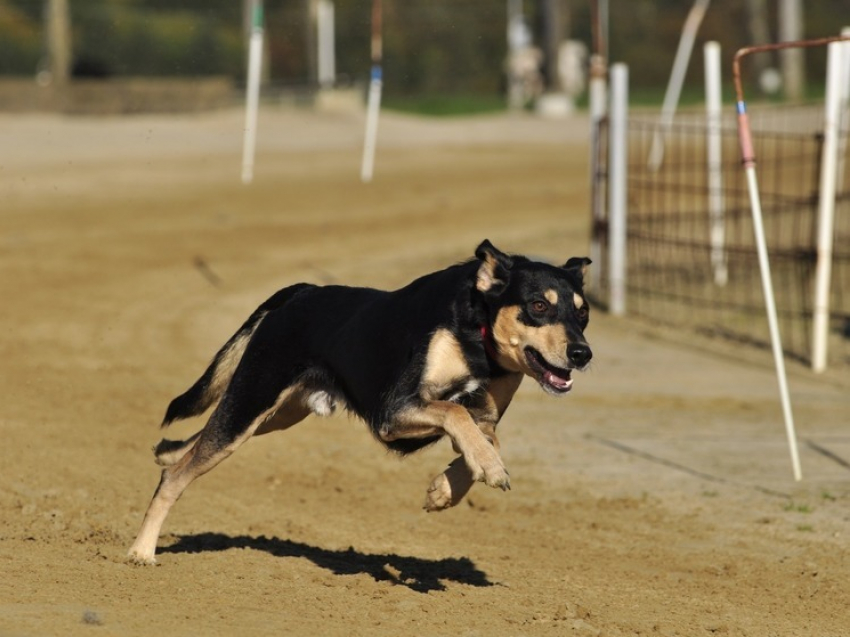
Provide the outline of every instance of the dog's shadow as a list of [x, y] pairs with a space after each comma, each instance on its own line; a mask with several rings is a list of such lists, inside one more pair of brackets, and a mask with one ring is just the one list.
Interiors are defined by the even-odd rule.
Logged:
[[478, 587], [495, 586], [469, 558], [445, 558], [437, 560], [401, 556], [394, 554], [367, 554], [351, 548], [344, 550], [331, 550], [275, 537], [230, 536], [218, 533], [202, 533], [193, 535], [180, 536], [174, 544], [158, 549], [158, 553], [194, 553], [220, 551], [232, 549], [251, 549], [266, 552], [276, 557], [291, 557], [306, 558], [318, 566], [339, 575], [367, 574], [377, 581], [390, 581], [418, 592], [441, 591], [446, 589], [445, 580]]

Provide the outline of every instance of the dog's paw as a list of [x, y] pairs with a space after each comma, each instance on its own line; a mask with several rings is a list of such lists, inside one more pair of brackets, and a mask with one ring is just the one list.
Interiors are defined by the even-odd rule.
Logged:
[[426, 495], [425, 510], [429, 512], [443, 510], [457, 505], [468, 492], [474, 483], [472, 476], [463, 457], [459, 457], [450, 463], [444, 472], [435, 477], [430, 484]]
[[147, 566], [152, 566], [157, 564], [154, 554], [147, 555], [137, 551], [131, 550], [126, 557], [126, 561], [132, 565]]
[[426, 494], [426, 499], [424, 509], [429, 512], [440, 511], [451, 507], [458, 503], [453, 498], [450, 482], [445, 474], [439, 474], [431, 483]]
[[507, 491], [511, 489], [509, 473], [503, 466], [500, 471], [494, 472], [485, 472], [483, 481], [489, 486], [495, 488], [499, 488], [504, 491]]
[[489, 453], [476, 462], [471, 462], [467, 458], [467, 464], [471, 472], [474, 481], [483, 482], [489, 486], [495, 488], [500, 488], [504, 491], [510, 490], [510, 479], [509, 474], [501, 458], [496, 451], [491, 448]]

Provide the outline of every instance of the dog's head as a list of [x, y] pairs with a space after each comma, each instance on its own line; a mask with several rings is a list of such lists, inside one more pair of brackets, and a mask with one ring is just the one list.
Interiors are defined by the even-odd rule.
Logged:
[[583, 334], [589, 319], [589, 308], [583, 293], [583, 276], [591, 260], [585, 257], [573, 257], [560, 267], [530, 260], [524, 257], [505, 255], [486, 240], [475, 251], [480, 264], [477, 272], [476, 289], [484, 299], [489, 315], [488, 337], [492, 339], [497, 362], [505, 369], [522, 372], [536, 379], [543, 389], [551, 394], [560, 395], [570, 390], [572, 385], [571, 370], [586, 370], [593, 354]]

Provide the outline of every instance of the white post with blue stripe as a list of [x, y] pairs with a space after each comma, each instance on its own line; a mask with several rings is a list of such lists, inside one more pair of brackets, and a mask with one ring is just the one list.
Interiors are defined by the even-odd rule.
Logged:
[[373, 0], [372, 11], [372, 35], [371, 44], [372, 64], [370, 85], [368, 94], [365, 138], [361, 170], [361, 182], [366, 183], [371, 182], [373, 175], [376, 144], [382, 87], [382, 14], [381, 0]]
[[361, 181], [367, 183], [371, 181], [373, 176], [377, 134], [382, 88], [382, 69], [380, 65], [373, 65], [367, 104], [367, 112], [365, 138], [361, 172]]
[[252, 25], [249, 46], [248, 75], [246, 93], [246, 114], [243, 143], [242, 180], [243, 184], [250, 184], [253, 179], [254, 160], [255, 154], [262, 58], [264, 32], [263, 27], [263, 8], [261, 0], [252, 0]]
[[802, 478], [802, 474], [796, 435], [781, 341], [769, 262], [757, 176], [754, 150], [745, 101], [739, 96], [737, 107], [739, 141], [741, 149], [742, 162], [745, 172], [751, 206], [752, 217], [767, 318], [780, 395], [781, 403], [792, 462], [794, 479], [799, 482]]

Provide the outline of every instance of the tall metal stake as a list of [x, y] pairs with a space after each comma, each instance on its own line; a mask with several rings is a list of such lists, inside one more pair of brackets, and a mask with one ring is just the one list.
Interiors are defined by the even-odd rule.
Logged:
[[372, 24], [371, 55], [372, 61], [371, 78], [368, 96], [366, 125], [364, 146], [361, 169], [361, 181], [367, 183], [371, 181], [373, 174], [377, 132], [382, 88], [382, 5], [381, 0], [373, 0], [372, 9]]
[[850, 40], [850, 37], [838, 36], [810, 40], [762, 45], [743, 48], [737, 51], [733, 63], [733, 77], [736, 91], [739, 139], [742, 157], [742, 164], [745, 170], [751, 204], [752, 213], [767, 314], [785, 424], [792, 460], [794, 476], [797, 481], [802, 479], [799, 457], [782, 350], [763, 225], [763, 218], [755, 169], [755, 156], [743, 92], [740, 71], [740, 62], [743, 57], [754, 53], [794, 48], [820, 46], [839, 41]]
[[256, 142], [259, 97], [263, 44], [263, 9], [262, 0], [252, 0], [252, 25], [249, 45], [248, 76], [246, 92], [246, 114], [243, 143], [242, 182], [248, 184], [252, 183]]

